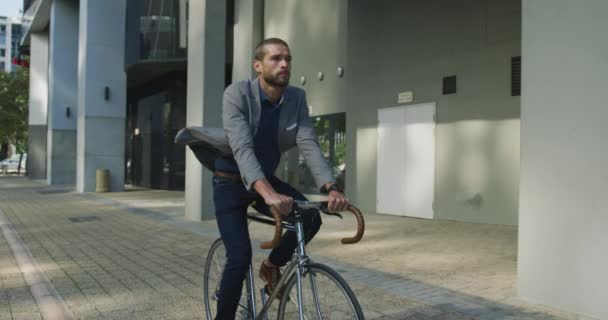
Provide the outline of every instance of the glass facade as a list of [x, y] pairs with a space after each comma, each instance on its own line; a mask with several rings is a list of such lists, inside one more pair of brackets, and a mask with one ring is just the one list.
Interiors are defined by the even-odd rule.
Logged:
[[137, 0], [127, 2], [127, 33], [126, 37], [127, 65], [143, 61], [185, 60], [187, 56], [187, 0]]
[[173, 144], [174, 138], [178, 130], [184, 127], [186, 123], [187, 15], [187, 0], [129, 0], [127, 4], [125, 59], [128, 89], [125, 183], [138, 186], [171, 190], [183, 190], [185, 178], [185, 146]]
[[11, 57], [15, 57], [19, 56], [19, 45], [21, 40], [22, 32], [22, 26], [18, 24], [12, 24], [11, 30], [12, 36], [11, 53]]
[[[338, 183], [345, 186], [346, 165], [345, 160], [346, 136], [346, 113], [339, 113], [313, 117], [311, 118], [323, 155], [328, 162]], [[294, 148], [284, 155], [276, 175], [293, 186], [298, 190], [307, 194], [318, 194], [320, 193], [302, 155], [298, 152], [297, 148]]]
[[175, 74], [157, 80], [148, 87], [152, 90], [131, 90], [127, 110], [126, 165], [126, 183], [139, 186], [171, 190], [183, 190], [185, 178], [185, 146], [174, 144], [174, 138], [178, 131], [186, 125], [186, 82], [185, 75]]
[[[127, 123], [125, 173], [126, 183], [137, 186], [173, 190], [183, 190], [185, 183], [185, 146], [174, 144], [174, 138], [178, 131], [186, 126], [186, 105], [188, 0], [128, 0], [127, 6], [125, 57], [125, 67], [127, 74]], [[232, 0], [227, 0], [226, 34], [227, 40], [225, 69], [226, 75], [226, 85], [231, 83], [232, 67], [232, 30], [234, 5]]]
[[22, 58], [19, 49], [22, 33], [22, 25], [15, 23], [11, 23], [9, 19], [8, 21], [3, 20], [0, 29], [0, 57], [3, 61], [0, 70], [10, 72], [16, 71], [19, 67], [19, 65], [13, 63], [13, 58]]

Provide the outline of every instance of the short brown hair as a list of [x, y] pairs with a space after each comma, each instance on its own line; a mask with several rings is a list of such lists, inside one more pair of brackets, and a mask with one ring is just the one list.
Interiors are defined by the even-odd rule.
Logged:
[[269, 38], [262, 41], [256, 46], [255, 51], [254, 59], [260, 61], [262, 61], [266, 53], [264, 47], [267, 45], [273, 44], [278, 45], [282, 45], [288, 48], [289, 48], [288, 44], [283, 40], [278, 38]]

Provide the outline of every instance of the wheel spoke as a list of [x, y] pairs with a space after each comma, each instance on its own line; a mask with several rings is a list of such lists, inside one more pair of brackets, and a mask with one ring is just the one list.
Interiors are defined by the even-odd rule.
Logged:
[[[315, 267], [310, 266], [302, 282], [303, 290], [303, 312], [306, 319], [329, 319], [333, 320], [350, 319], [362, 319], [362, 314], [360, 308], [352, 291], [340, 276], [329, 268], [321, 265], [315, 265]], [[297, 287], [294, 277], [287, 285], [289, 299], [285, 299], [281, 303], [282, 310], [284, 311], [283, 319], [299, 319], [297, 292]], [[314, 279], [314, 285], [316, 289], [317, 298], [316, 300], [313, 291], [313, 283], [310, 279]]]

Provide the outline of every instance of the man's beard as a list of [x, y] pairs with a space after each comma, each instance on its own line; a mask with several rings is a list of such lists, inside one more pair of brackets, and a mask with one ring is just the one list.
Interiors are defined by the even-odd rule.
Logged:
[[281, 79], [281, 75], [277, 73], [277, 76], [268, 75], [264, 75], [264, 78], [265, 82], [271, 85], [281, 87], [286, 87], [289, 83], [290, 78], [289, 76], [283, 77]]

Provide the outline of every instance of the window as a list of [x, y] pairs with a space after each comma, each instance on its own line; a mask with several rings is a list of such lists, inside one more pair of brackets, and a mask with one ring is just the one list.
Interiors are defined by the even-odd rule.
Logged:
[[6, 30], [6, 25], [0, 25], [0, 32], [5, 32]]
[[451, 75], [453, 76], [444, 77], [443, 80], [443, 87], [442, 91], [443, 95], [454, 94], [457, 92], [457, 79], [456, 75]]
[[12, 29], [12, 34], [15, 35], [19, 34], [21, 31], [21, 25], [17, 24], [12, 24], [11, 31]]
[[5, 57], [6, 51], [5, 49], [0, 49], [0, 57]]
[[185, 45], [181, 42], [186, 40], [187, 34], [182, 35], [180, 32], [186, 32], [180, 28], [185, 25], [179, 19], [184, 18], [183, 11], [180, 7], [185, 5], [184, 1], [143, 0], [142, 5], [143, 10], [140, 14], [139, 21], [140, 57], [143, 59], [158, 59], [181, 58], [185, 57], [186, 52]]
[[[345, 113], [339, 113], [326, 115], [311, 117], [320, 147], [324, 157], [328, 162], [332, 171], [332, 174], [339, 184], [345, 186], [345, 181], [346, 165], [345, 161], [346, 137]], [[283, 155], [282, 162], [277, 170], [276, 175], [289, 183], [299, 191], [306, 194], [317, 194], [320, 192], [317, 187], [313, 177], [305, 163], [303, 156], [299, 153], [297, 148], [294, 148], [287, 153]]]

